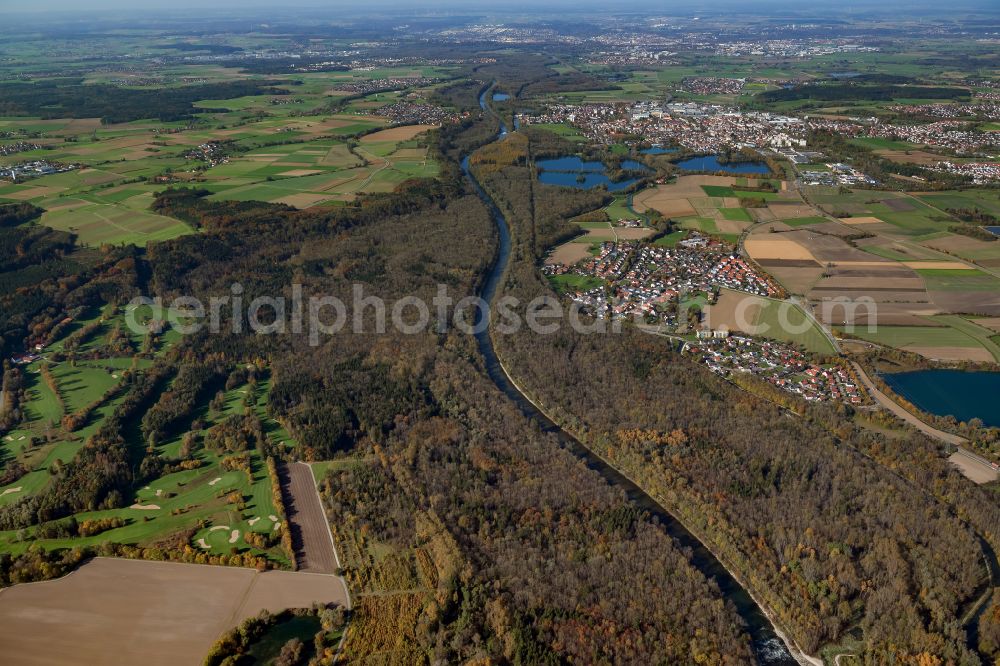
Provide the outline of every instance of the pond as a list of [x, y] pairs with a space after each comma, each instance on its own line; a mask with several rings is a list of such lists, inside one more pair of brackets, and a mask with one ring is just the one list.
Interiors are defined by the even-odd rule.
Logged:
[[729, 173], [746, 174], [767, 174], [772, 173], [766, 163], [762, 162], [719, 163], [718, 155], [709, 155], [689, 158], [676, 162], [676, 166], [682, 170], [715, 172], [722, 171]]
[[668, 148], [660, 146], [653, 146], [640, 152], [645, 155], [654, 155], [667, 154], [677, 152], [678, 148]]
[[616, 183], [603, 173], [585, 172], [581, 181], [578, 173], [570, 172], [541, 171], [538, 177], [540, 182], [547, 184], [582, 189], [591, 189], [602, 185], [606, 186], [610, 193], [626, 189], [636, 183], [639, 179], [629, 179]]
[[1000, 427], [1000, 372], [967, 372], [959, 370], [934, 369], [895, 373], [885, 373], [880, 376], [894, 391], [922, 410], [940, 416], [953, 416], [961, 422], [979, 417], [987, 426]]
[[603, 172], [607, 169], [601, 161], [583, 161], [581, 157], [577, 156], [567, 156], [565, 157], [539, 160], [535, 163], [539, 169], [546, 171], [581, 172]]
[[[612, 181], [606, 174], [607, 168], [601, 161], [584, 161], [580, 156], [565, 156], [563, 157], [540, 160], [535, 163], [540, 170], [538, 178], [540, 182], [547, 184], [580, 189], [590, 189], [603, 185], [611, 192], [627, 189], [636, 183], [639, 179], [633, 178], [617, 182]], [[630, 171], [650, 171], [649, 167], [635, 160], [624, 160], [621, 165], [623, 170]]]
[[494, 93], [492, 97], [493, 101], [501, 102], [506, 101], [510, 99], [510, 95], [505, 93], [501, 93], [497, 92], [499, 93]]
[[997, 236], [1000, 236], [1000, 226], [986, 226], [985, 229], [991, 233]]

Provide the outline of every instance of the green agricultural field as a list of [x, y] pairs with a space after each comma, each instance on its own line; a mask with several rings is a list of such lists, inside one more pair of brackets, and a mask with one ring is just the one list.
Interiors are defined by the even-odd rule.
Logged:
[[727, 186], [701, 185], [702, 189], [708, 197], [736, 197], [732, 188]]
[[561, 294], [571, 292], [587, 291], [605, 285], [604, 281], [595, 277], [566, 273], [566, 274], [550, 276], [548, 278], [550, 283], [557, 292]]
[[193, 232], [192, 228], [184, 222], [150, 212], [133, 210], [121, 205], [83, 202], [80, 206], [74, 205], [47, 211], [41, 218], [41, 223], [55, 229], [73, 232], [78, 235], [78, 242], [85, 245], [118, 244], [132, 243], [138, 245], [175, 238]]
[[577, 142], [583, 142], [587, 140], [574, 126], [564, 123], [547, 124], [538, 124], [532, 125], [532, 128], [547, 130], [569, 140]]
[[937, 315], [931, 318], [937, 322], [947, 325], [967, 335], [992, 354], [995, 360], [1000, 362], [1000, 344], [998, 344], [998, 337], [994, 331], [984, 328], [964, 317], [957, 315]]
[[618, 196], [614, 200], [605, 210], [610, 220], [629, 219], [634, 219], [642, 217], [634, 212], [628, 204], [626, 197]]
[[899, 348], [910, 347], [950, 347], [973, 348], [982, 346], [979, 342], [965, 333], [950, 326], [895, 326], [881, 325], [874, 331], [868, 331], [867, 327], [859, 326], [848, 332], [852, 335], [881, 345]]
[[746, 209], [737, 207], [738, 208], [720, 208], [719, 210], [723, 218], [727, 220], [747, 222], [751, 222], [752, 219]]
[[753, 325], [760, 328], [759, 335], [800, 346], [810, 352], [833, 355], [835, 351], [831, 342], [815, 321], [798, 306], [790, 302], [766, 298], [762, 298], [763, 305], [758, 309]]
[[916, 271], [924, 280], [928, 291], [1000, 291], [1000, 278], [991, 275], [978, 270], [926, 269], [917, 269]]
[[674, 231], [655, 240], [653, 244], [658, 246], [669, 247], [674, 247], [689, 234], [685, 231]]
[[929, 193], [923, 193], [916, 195], [922, 200], [928, 204], [942, 210], [951, 208], [956, 209], [966, 209], [973, 210], [977, 209], [1000, 218], [1000, 192], [993, 190], [975, 190], [952, 191]]

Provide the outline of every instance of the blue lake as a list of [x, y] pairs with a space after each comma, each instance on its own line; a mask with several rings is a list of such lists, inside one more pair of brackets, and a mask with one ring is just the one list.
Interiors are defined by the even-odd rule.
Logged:
[[881, 378], [897, 393], [924, 411], [941, 416], [953, 416], [960, 421], [967, 421], [978, 416], [987, 426], [1000, 427], [1000, 372], [966, 372], [958, 370], [934, 369], [882, 374]]
[[[615, 183], [606, 174], [607, 168], [601, 161], [584, 161], [580, 156], [566, 156], [558, 158], [546, 159], [537, 161], [536, 165], [539, 169], [539, 181], [546, 184], [583, 189], [590, 189], [603, 185], [611, 192], [619, 191], [628, 188], [638, 181], [634, 178]], [[624, 160], [621, 165], [622, 169], [628, 171], [650, 171], [649, 167], [635, 160]]]
[[647, 171], [651, 170], [649, 167], [642, 163], [635, 160], [623, 160], [620, 167], [624, 170], [637, 171]]
[[499, 102], [506, 101], [510, 99], [510, 95], [505, 93], [494, 93], [492, 97], [493, 101], [497, 101]]
[[772, 172], [764, 162], [720, 163], [715, 155], [704, 156], [688, 158], [677, 162], [676, 166], [682, 170], [715, 172], [722, 171], [729, 173], [745, 174], [749, 173], [758, 174], [768, 174]]
[[606, 170], [605, 165], [598, 161], [583, 161], [581, 157], [577, 156], [569, 156], [557, 158], [539, 160], [535, 163], [540, 170], [548, 171], [581, 172], [602, 172]]
[[984, 228], [995, 235], [1000, 236], [1000, 226], [988, 226]]
[[667, 154], [677, 152], [678, 148], [667, 148], [660, 146], [655, 146], [641, 151], [641, 154], [650, 155], [654, 155]]
[[582, 182], [577, 181], [579, 172], [541, 171], [538, 177], [540, 182], [547, 184], [582, 189], [590, 189], [604, 184], [610, 192], [614, 192], [625, 189], [636, 183], [639, 179], [630, 179], [616, 183], [603, 173], [591, 172], [583, 172], [584, 178]]

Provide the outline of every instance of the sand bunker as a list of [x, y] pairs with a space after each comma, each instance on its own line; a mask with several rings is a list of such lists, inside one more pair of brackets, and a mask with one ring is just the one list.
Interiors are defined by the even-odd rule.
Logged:
[[222, 477], [216, 477], [215, 479], [211, 480], [208, 484], [209, 486], [213, 486], [217, 484], [218, 482], [222, 480]]
[[158, 510], [161, 508], [159, 505], [151, 504], [147, 505], [143, 505], [138, 503], [135, 503], [128, 508], [139, 510]]
[[204, 539], [205, 538], [199, 538], [196, 543], [201, 548], [207, 550], [207, 549], [211, 549], [211, 545], [208, 544]]
[[9, 488], [4, 490], [0, 495], [1, 496], [5, 496], [9, 494], [19, 493], [22, 489], [21, 485], [17, 487]]
[[240, 536], [240, 530], [232, 530], [229, 539], [229, 543], [232, 544], [236, 543]]

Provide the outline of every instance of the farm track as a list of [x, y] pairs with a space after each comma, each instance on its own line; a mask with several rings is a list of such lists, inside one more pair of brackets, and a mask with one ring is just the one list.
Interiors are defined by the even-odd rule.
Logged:
[[333, 574], [337, 571], [338, 565], [327, 521], [314, 480], [311, 468], [307, 465], [298, 463], [290, 464], [281, 463], [278, 467], [279, 476], [285, 498], [287, 518], [299, 571], [317, 573]]

